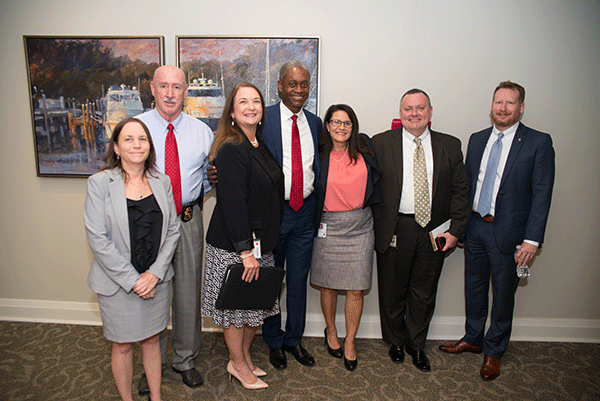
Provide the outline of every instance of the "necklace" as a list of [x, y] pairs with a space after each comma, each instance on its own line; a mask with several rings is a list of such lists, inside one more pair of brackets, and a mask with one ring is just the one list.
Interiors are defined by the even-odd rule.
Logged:
[[343, 154], [341, 158], [340, 159], [336, 159], [333, 154], [333, 152], [332, 150], [331, 157], [332, 159], [337, 162], [341, 162], [344, 159], [347, 152], [347, 149], [346, 149]]
[[143, 196], [143, 194], [140, 194], [139, 197], [140, 200]]
[[255, 137], [254, 141], [250, 140], [250, 141], [254, 148], [258, 147], [258, 141]]

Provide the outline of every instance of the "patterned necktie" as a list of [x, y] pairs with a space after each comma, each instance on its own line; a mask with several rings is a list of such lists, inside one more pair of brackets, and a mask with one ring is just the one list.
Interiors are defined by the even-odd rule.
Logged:
[[174, 128], [172, 124], [168, 124], [168, 133], [165, 142], [165, 174], [169, 176], [171, 180], [172, 187], [177, 213], [178, 216], [182, 211], [182, 200], [181, 179], [179, 159], [177, 143], [173, 130]]
[[302, 157], [299, 131], [297, 123], [297, 115], [293, 115], [292, 118], [291, 164], [291, 175], [290, 206], [296, 212], [303, 206], [303, 176]]
[[428, 182], [424, 151], [421, 142], [421, 138], [415, 138], [416, 147], [413, 166], [414, 194], [414, 202], [415, 220], [421, 227], [425, 227], [431, 219]]
[[482, 216], [485, 216], [489, 214], [491, 210], [493, 191], [502, 150], [502, 139], [504, 135], [501, 131], [498, 135], [498, 139], [493, 144], [490, 152], [479, 200], [477, 212]]

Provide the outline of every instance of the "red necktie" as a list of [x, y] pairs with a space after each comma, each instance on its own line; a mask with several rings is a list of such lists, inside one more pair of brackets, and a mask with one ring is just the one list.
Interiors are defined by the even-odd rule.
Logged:
[[169, 176], [171, 180], [172, 187], [177, 213], [178, 216], [182, 211], [182, 201], [181, 178], [177, 142], [173, 130], [173, 124], [168, 124], [168, 132], [165, 143], [165, 174]]
[[292, 130], [291, 153], [291, 157], [292, 161], [291, 166], [292, 175], [291, 179], [290, 202], [290, 207], [296, 212], [303, 206], [303, 176], [302, 157], [299, 130], [297, 124], [297, 115], [292, 115]]

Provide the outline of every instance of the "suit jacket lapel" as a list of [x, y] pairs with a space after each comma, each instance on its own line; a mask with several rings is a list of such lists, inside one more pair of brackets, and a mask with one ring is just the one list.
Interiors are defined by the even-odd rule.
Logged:
[[[440, 138], [436, 132], [430, 131], [431, 136], [431, 140], [433, 159], [433, 167], [432, 198], [435, 197], [437, 185], [439, 181], [440, 170], [442, 158], [443, 146], [441, 142]], [[429, 201], [432, 202], [433, 198]]]
[[302, 111], [304, 114], [308, 123], [310, 131], [312, 136], [315, 155], [319, 155], [318, 154], [319, 133], [316, 125], [316, 120], [304, 110], [304, 108], [303, 107]]
[[506, 162], [499, 188], [501, 188], [505, 181], [515, 161], [523, 143], [525, 138], [526, 127], [520, 122], [517, 130], [513, 139], [509, 153]]
[[163, 214], [161, 235], [161, 239], [160, 244], [164, 243], [168, 229], [169, 220], [168, 216], [169, 202], [167, 198], [165, 189], [161, 180], [148, 174], [147, 177], [150, 186], [157, 202]]
[[471, 186], [472, 190], [470, 191], [472, 195], [474, 195], [478, 177], [481, 166], [482, 159], [485, 148], [491, 134], [493, 128], [489, 128], [478, 142], [474, 141], [470, 144], [475, 148], [471, 149], [468, 149], [468, 154], [472, 154], [472, 165], [470, 166], [471, 182], [467, 183]]
[[114, 215], [117, 222], [120, 234], [123, 242], [127, 247], [129, 251], [131, 250], [130, 241], [129, 221], [128, 216], [127, 204], [123, 177], [117, 169], [107, 171], [111, 179], [109, 186], [109, 192]]
[[[260, 167], [267, 173], [275, 185], [277, 186], [276, 177], [273, 176], [273, 170], [268, 166], [266, 161], [262, 154], [260, 154], [260, 150], [255, 152], [253, 147], [247, 139], [243, 144], [248, 148], [247, 151], [251, 156], [253, 160], [257, 162]], [[263, 144], [265, 143], [261, 143], [260, 146], [267, 146]]]
[[392, 147], [392, 152], [394, 160], [394, 165], [397, 176], [398, 186], [399, 192], [399, 198], [401, 195], [403, 183], [403, 142], [402, 129], [400, 128], [393, 133], [393, 137], [394, 143], [389, 145]]
[[327, 185], [328, 177], [329, 163], [330, 159], [328, 155], [327, 157], [326, 157], [320, 161], [321, 165], [321, 176], [319, 182], [320, 189], [324, 191], [323, 193], [325, 193]]
[[272, 133], [270, 140], [274, 145], [272, 150], [276, 159], [280, 166], [283, 166], [283, 159], [282, 140], [281, 123], [280, 104], [278, 103], [272, 107], [276, 107], [273, 113], [273, 117], [268, 119], [270, 125], [269, 128]]

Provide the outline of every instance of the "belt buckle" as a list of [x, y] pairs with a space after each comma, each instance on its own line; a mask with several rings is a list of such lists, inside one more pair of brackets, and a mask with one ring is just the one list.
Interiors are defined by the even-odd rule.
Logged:
[[193, 207], [189, 204], [185, 206], [184, 206], [183, 210], [181, 214], [181, 218], [183, 222], [187, 222], [191, 220], [193, 217]]

